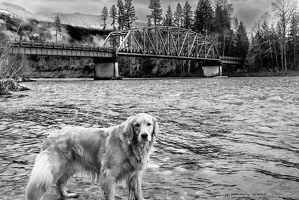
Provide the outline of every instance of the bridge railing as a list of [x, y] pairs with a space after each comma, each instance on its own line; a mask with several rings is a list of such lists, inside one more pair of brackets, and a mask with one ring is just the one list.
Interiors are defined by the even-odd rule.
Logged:
[[54, 43], [39, 41], [33, 41], [27, 42], [29, 41], [25, 41], [19, 40], [21, 41], [14, 41], [11, 46], [14, 47], [18, 47], [37, 48], [56, 49], [76, 50], [93, 51], [99, 51], [114, 52], [115, 50], [115, 49], [107, 47], [103, 47], [92, 45], [74, 44], [58, 43]]
[[[204, 54], [205, 50], [204, 51], [205, 46], [203, 45], [196, 47], [195, 46], [196, 37], [193, 38], [193, 46], [189, 47], [188, 42], [186, 45], [186, 49], [187, 50], [183, 51], [185, 46], [177, 47], [179, 43], [177, 38], [176, 48], [175, 46], [172, 50], [167, 48], [167, 46], [170, 46], [174, 40], [170, 38], [171, 39], [166, 40], [167, 45], [163, 44], [163, 40], [161, 48], [155, 48], [157, 49], [147, 47], [141, 48], [141, 44], [138, 44], [133, 35], [131, 39], [129, 40], [130, 46], [101, 46], [78, 44], [55, 43], [40, 41], [12, 41], [11, 47], [16, 49], [11, 53], [21, 53], [15, 48], [23, 48], [32, 49], [26, 54], [33, 54], [38, 55], [41, 51], [37, 49], [47, 49], [50, 51], [56, 51], [52, 54], [59, 54], [56, 50], [67, 50], [82, 51], [84, 52], [74, 55], [82, 55], [86, 56], [90, 55], [97, 56], [103, 56], [105, 52], [115, 54], [116, 51], [118, 55], [135, 56], [147, 56], [161, 58], [188, 59], [197, 59], [200, 55], [203, 56], [199, 59], [209, 60], [213, 60], [218, 59], [224, 64], [244, 64], [244, 60], [243, 58], [223, 56], [217, 58], [215, 54]], [[89, 54], [88, 51], [96, 53], [97, 54]], [[185, 40], [187, 40], [187, 34], [185, 34]], [[214, 46], [210, 46], [209, 49], [211, 50]], [[23, 50], [22, 53], [26, 53]], [[65, 54], [62, 51], [61, 54]], [[135, 39], [135, 44], [133, 42]], [[198, 49], [198, 51], [194, 50]]]
[[222, 56], [220, 56], [220, 59], [223, 60], [231, 60], [240, 61], [244, 61], [244, 58], [236, 57]]

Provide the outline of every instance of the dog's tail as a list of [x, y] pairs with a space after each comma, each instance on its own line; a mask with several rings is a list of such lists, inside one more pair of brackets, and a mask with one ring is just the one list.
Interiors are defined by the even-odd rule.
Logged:
[[51, 185], [53, 182], [54, 177], [53, 176], [53, 171], [54, 167], [51, 161], [50, 153], [46, 151], [42, 151], [37, 157], [31, 175], [26, 191], [26, 199], [29, 200], [41, 200], [44, 194]]

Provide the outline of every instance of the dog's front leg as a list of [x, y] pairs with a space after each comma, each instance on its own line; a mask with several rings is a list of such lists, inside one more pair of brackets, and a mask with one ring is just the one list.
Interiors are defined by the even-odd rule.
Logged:
[[114, 200], [115, 198], [115, 178], [114, 178], [110, 176], [105, 176], [107, 177], [102, 177], [101, 183], [101, 187], [104, 195], [104, 199], [107, 200]]
[[129, 200], [143, 200], [141, 185], [141, 174], [138, 172], [136, 173], [128, 180], [127, 185], [128, 183], [129, 195]]

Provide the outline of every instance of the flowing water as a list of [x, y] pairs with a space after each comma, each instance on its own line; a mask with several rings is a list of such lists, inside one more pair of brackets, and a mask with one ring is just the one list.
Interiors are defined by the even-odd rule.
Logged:
[[[31, 89], [30, 91], [18, 92], [10, 96], [0, 97], [0, 163], [0, 199], [25, 199], [24, 192], [35, 156], [39, 151], [48, 131], [68, 125], [102, 127], [119, 124], [129, 116], [141, 112], [151, 113], [159, 120], [160, 130], [150, 164], [143, 176], [143, 191], [145, 199], [159, 200], [220, 199], [264, 199], [286, 199], [290, 200], [299, 199], [299, 77], [277, 77], [275, 78], [242, 78], [208, 79], [132, 79], [117, 81], [95, 81], [87, 79], [53, 80], [46, 79], [24, 84]], [[93, 199], [100, 196], [97, 185], [91, 184], [87, 178], [78, 175], [70, 181], [70, 190], [80, 192], [80, 199]], [[117, 200], [127, 199], [127, 191], [121, 184], [117, 189]], [[50, 200], [59, 199], [54, 187], [46, 194], [45, 199]]]

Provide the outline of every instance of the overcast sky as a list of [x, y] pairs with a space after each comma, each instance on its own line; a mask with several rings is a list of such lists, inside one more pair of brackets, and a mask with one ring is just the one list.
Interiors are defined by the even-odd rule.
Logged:
[[[103, 7], [106, 6], [109, 10], [114, 3], [116, 5], [117, 0], [0, 0], [0, 2], [7, 2], [19, 5], [23, 7], [27, 10], [34, 13], [44, 13], [48, 14], [56, 12], [71, 13], [77, 12], [87, 14], [94, 14], [99, 15], [101, 12]], [[234, 14], [239, 20], [243, 21], [249, 32], [254, 22], [258, 20], [263, 13], [267, 12], [271, 12], [271, 0], [227, 0], [231, 3], [233, 3], [234, 10]], [[133, 0], [133, 4], [134, 4], [139, 21], [143, 21], [146, 22], [146, 15], [150, 14], [148, 6], [150, 0]], [[183, 6], [185, 4], [185, 0], [160, 0], [163, 10], [163, 17], [168, 6], [170, 4], [173, 11], [174, 11], [178, 2]], [[193, 11], [195, 10], [198, 0], [189, 0]]]

